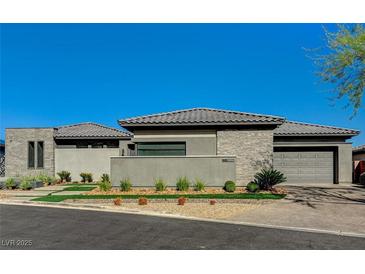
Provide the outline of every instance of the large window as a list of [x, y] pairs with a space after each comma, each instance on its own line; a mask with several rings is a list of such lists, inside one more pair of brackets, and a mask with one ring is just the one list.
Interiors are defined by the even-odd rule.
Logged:
[[44, 142], [42, 141], [37, 142], [31, 141], [29, 141], [28, 144], [28, 168], [44, 168]]
[[186, 154], [186, 144], [184, 143], [171, 143], [173, 142], [164, 143], [158, 142], [160, 143], [138, 143], [137, 146], [137, 152], [138, 156], [185, 156]]
[[34, 168], [35, 166], [35, 142], [31, 141], [32, 142], [28, 142], [28, 168]]
[[37, 168], [43, 168], [44, 166], [44, 142], [37, 142]]

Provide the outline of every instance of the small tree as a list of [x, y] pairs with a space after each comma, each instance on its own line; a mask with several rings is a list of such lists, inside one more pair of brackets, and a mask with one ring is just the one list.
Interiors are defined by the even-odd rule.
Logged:
[[316, 66], [319, 68], [318, 75], [322, 81], [333, 85], [333, 91], [336, 99], [347, 98], [349, 102], [346, 106], [352, 106], [353, 110], [353, 116], [356, 115], [362, 104], [362, 99], [365, 87], [365, 30], [363, 24], [357, 24], [352, 26], [338, 25], [338, 32], [330, 32], [325, 29], [326, 44], [325, 53], [317, 55], [312, 57]]

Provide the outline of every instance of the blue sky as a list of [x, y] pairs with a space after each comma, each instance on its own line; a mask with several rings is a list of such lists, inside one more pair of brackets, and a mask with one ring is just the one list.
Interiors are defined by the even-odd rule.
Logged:
[[[365, 132], [365, 113], [363, 109], [350, 121], [351, 109], [343, 109], [345, 102], [339, 102], [332, 107], [328, 87], [320, 84], [314, 74], [315, 68], [303, 48], [316, 48], [324, 45], [322, 24], [5, 24], [1, 24], [1, 117], [0, 138], [4, 138], [5, 127], [54, 126], [90, 121], [117, 127], [117, 119], [146, 114], [195, 107], [209, 107], [285, 116], [292, 120], [358, 129]], [[365, 138], [363, 134], [353, 139], [355, 145], [365, 143]], [[334, 29], [335, 25], [325, 25], [330, 29]]]

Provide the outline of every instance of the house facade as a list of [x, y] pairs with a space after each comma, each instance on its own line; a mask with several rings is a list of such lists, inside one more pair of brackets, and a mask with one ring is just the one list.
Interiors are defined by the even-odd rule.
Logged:
[[352, 183], [352, 146], [349, 141], [351, 137], [360, 133], [356, 130], [288, 121], [283, 117], [204, 108], [195, 108], [123, 119], [118, 121], [123, 130], [106, 127], [95, 123], [87, 123], [51, 128], [6, 129], [6, 176], [20, 176], [42, 172], [53, 175], [62, 170], [70, 170], [73, 180], [80, 180], [79, 173], [84, 172], [91, 172], [97, 180], [102, 173], [110, 173], [113, 185], [117, 186], [122, 178], [129, 178], [134, 186], [153, 186], [155, 178], [162, 178], [172, 187], [179, 176], [187, 176], [191, 181], [198, 178], [206, 182], [207, 186], [222, 186], [226, 180], [236, 181], [238, 185], [244, 185], [253, 179], [254, 174], [264, 167], [273, 167], [283, 172], [288, 179], [288, 183], [299, 184], [315, 184]]

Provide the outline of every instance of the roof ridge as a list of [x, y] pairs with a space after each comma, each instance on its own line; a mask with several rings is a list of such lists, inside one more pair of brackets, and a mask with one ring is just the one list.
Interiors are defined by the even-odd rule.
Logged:
[[127, 120], [137, 119], [143, 117], [143, 118], [150, 117], [165, 115], [174, 114], [178, 113], [185, 112], [195, 109], [199, 109], [197, 108], [192, 108], [188, 109], [185, 109], [170, 111], [163, 112], [152, 114], [143, 115], [135, 116], [127, 118], [118, 119], [118, 121]]
[[285, 123], [299, 124], [304, 125], [319, 127], [324, 128], [338, 129], [342, 130], [346, 130], [355, 132], [359, 133], [360, 131], [358, 130], [347, 128], [335, 126], [324, 125], [318, 124], [309, 123], [296, 121], [288, 120], [286, 120]]
[[55, 127], [56, 129], [63, 128], [78, 126], [88, 124], [97, 124], [93, 122], [80, 122], [82, 123], [77, 123], [73, 124], [65, 125]]
[[285, 118], [284, 117], [271, 115], [254, 113], [238, 111], [229, 110], [212, 108], [204, 107], [193, 107], [195, 108], [184, 109], [172, 111], [162, 112], [154, 114], [143, 115], [131, 117], [129, 118], [119, 119], [118, 121], [132, 120], [136, 119], [154, 117], [164, 115], [168, 115], [173, 114], [180, 113], [197, 110], [205, 110], [219, 112], [237, 114], [249, 115], [253, 116], [264, 117], [276, 118], [277, 119], [285, 120]]
[[130, 132], [126, 130], [123, 130], [108, 126], [103, 125], [95, 122], [82, 122], [80, 123], [67, 125], [56, 127], [57, 131], [58, 130], [61, 128], [66, 128], [79, 126], [84, 125], [95, 125], [103, 128], [112, 130], [118, 132], [124, 133], [130, 135]]
[[201, 109], [211, 110], [213, 111], [222, 112], [238, 114], [243, 114], [247, 115], [258, 116], [263, 117], [261, 116], [268, 117], [277, 118], [285, 120], [287, 118], [280, 116], [265, 114], [261, 114], [249, 112], [238, 111], [230, 110], [221, 109], [209, 108], [198, 108]]

